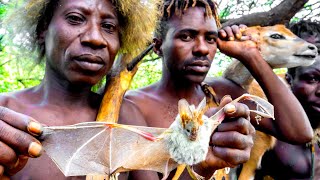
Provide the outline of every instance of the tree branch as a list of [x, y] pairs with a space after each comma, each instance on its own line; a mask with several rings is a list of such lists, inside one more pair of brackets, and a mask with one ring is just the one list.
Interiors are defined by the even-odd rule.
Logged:
[[291, 18], [300, 10], [301, 10], [308, 1], [309, 0], [283, 0], [280, 4], [270, 10], [266, 12], [260, 12], [242, 16], [242, 17], [234, 19], [231, 19], [227, 21], [222, 24], [223, 27], [228, 26], [235, 24], [244, 24], [248, 26], [254, 26], [258, 25], [263, 26], [268, 26], [278, 24], [288, 24]]

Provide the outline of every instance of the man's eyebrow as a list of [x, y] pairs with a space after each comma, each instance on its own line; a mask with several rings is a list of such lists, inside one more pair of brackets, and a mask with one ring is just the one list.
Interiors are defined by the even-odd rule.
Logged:
[[[78, 10], [86, 14], [91, 14], [92, 12], [89, 7], [76, 5], [70, 5], [70, 6], [66, 8], [64, 12], [66, 13], [67, 12], [74, 10]], [[117, 19], [117, 16], [114, 14], [108, 11], [105, 11], [103, 15], [103, 18], [110, 19]]]
[[[198, 34], [199, 32], [200, 31], [193, 29], [189, 28], [187, 29], [182, 29], [177, 32], [180, 33], [185, 33]], [[218, 36], [218, 32], [216, 31], [209, 31], [205, 33], [207, 34], [205, 35], [211, 35]]]
[[218, 32], [216, 31], [209, 31], [205, 34], [210, 35], [218, 36]]
[[199, 32], [197, 30], [189, 28], [190, 29], [182, 29], [177, 32], [179, 33], [187, 33], [196, 34]]

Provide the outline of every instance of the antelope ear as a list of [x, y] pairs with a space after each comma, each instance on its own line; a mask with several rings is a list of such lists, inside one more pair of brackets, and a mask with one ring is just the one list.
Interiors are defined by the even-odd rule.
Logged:
[[183, 120], [188, 119], [192, 119], [193, 117], [192, 112], [190, 108], [190, 106], [186, 99], [180, 99], [178, 103], [178, 109], [180, 117]]

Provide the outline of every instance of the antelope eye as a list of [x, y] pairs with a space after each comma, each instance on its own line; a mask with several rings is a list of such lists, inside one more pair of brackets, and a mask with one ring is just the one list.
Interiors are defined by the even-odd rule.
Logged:
[[270, 35], [271, 38], [276, 39], [285, 39], [285, 37], [283, 35], [279, 34], [274, 34]]

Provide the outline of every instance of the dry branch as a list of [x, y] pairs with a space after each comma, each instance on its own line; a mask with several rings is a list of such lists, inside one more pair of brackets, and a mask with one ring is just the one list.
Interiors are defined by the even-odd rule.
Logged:
[[263, 26], [269, 26], [277, 24], [288, 24], [290, 20], [297, 12], [301, 10], [308, 1], [309, 0], [283, 0], [280, 4], [270, 10], [266, 12], [262, 12], [254, 13], [247, 15], [245, 15], [239, 18], [233, 19], [228, 20], [222, 24], [223, 27], [232, 25], [237, 24], [244, 24], [248, 26], [254, 26], [258, 25]]

